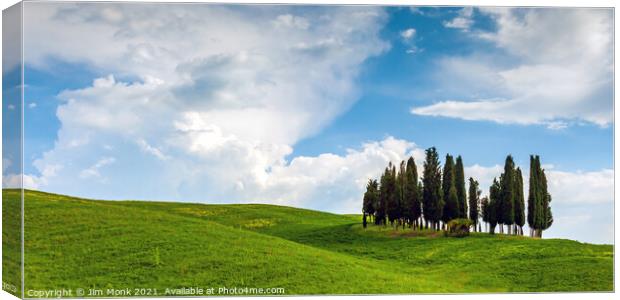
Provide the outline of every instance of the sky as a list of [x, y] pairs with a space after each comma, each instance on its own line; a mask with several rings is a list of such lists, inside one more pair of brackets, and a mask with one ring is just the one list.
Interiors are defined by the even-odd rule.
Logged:
[[[529, 155], [539, 154], [548, 177], [555, 222], [543, 235], [596, 243], [613, 243], [613, 10], [605, 9], [461, 7], [432, 7], [229, 5], [145, 3], [25, 3], [24, 11], [24, 184], [27, 188], [98, 199], [162, 200], [207, 203], [273, 203], [339, 213], [360, 213], [366, 180], [378, 177], [389, 161], [396, 163], [412, 155], [421, 170], [425, 148], [436, 147], [442, 159], [447, 153], [463, 156], [466, 177], [478, 180], [485, 196], [494, 177], [500, 176], [506, 155], [511, 154], [528, 179]], [[20, 181], [10, 170], [15, 164], [5, 157], [3, 186], [10, 187]], [[20, 109], [5, 100], [4, 111]], [[10, 65], [3, 70], [4, 75], [15, 74]]]

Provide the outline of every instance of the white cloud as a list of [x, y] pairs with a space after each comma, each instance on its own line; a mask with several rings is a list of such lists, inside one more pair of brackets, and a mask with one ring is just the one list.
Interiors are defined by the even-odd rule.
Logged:
[[[334, 212], [349, 213], [359, 211], [360, 197], [369, 178], [377, 178], [389, 162], [396, 164], [410, 156], [414, 157], [421, 169], [424, 152], [413, 143], [389, 137], [378, 142], [369, 142], [362, 145], [360, 149], [348, 149], [344, 155], [338, 155], [326, 153], [313, 157], [302, 156], [293, 158], [289, 163], [274, 164], [264, 178], [256, 188], [254, 198], [267, 202], [306, 207], [322, 207]], [[251, 183], [244, 182], [245, 187], [253, 187]]]
[[3, 174], [2, 179], [2, 187], [5, 188], [21, 188], [22, 184], [22, 179], [20, 175], [12, 174]]
[[400, 32], [400, 36], [406, 41], [407, 41], [415, 37], [416, 33], [416, 29], [412, 28], [409, 28]]
[[472, 17], [473, 15], [473, 7], [464, 7], [459, 11], [457, 16], [451, 20], [443, 22], [444, 27], [460, 29], [464, 31], [469, 31], [470, 27], [473, 25], [474, 21]]
[[7, 174], [3, 175], [2, 182], [2, 188], [16, 188], [33, 189], [35, 190], [41, 188], [45, 183], [41, 177], [33, 175], [24, 174], [23, 177], [19, 174]]
[[276, 27], [283, 27], [301, 29], [303, 30], [308, 29], [309, 25], [309, 21], [305, 18], [288, 14], [284, 14], [286, 15], [281, 15], [277, 16], [273, 23]]
[[[610, 169], [602, 169], [598, 171], [580, 172], [582, 171], [572, 172], [554, 170], [553, 166], [548, 165], [544, 166], [548, 184], [548, 191], [552, 195], [553, 204], [568, 205], [607, 203], [612, 203], [614, 199], [614, 171]], [[499, 165], [488, 167], [481, 166], [476, 164], [465, 168], [465, 173], [467, 178], [472, 177], [479, 181], [483, 195], [488, 195], [490, 185], [492, 184], [493, 178], [499, 178], [503, 171], [503, 167]], [[526, 199], [529, 186], [529, 165], [521, 166], [524, 182], [524, 189]]]
[[401, 37], [403, 42], [408, 48], [406, 51], [407, 54], [414, 54], [423, 51], [423, 49], [418, 48], [415, 44], [414, 39], [417, 33], [415, 28], [408, 28], [408, 29], [401, 31], [400, 34]]
[[[27, 53], [26, 64], [38, 68], [50, 68], [49, 57], [86, 64], [109, 76], [95, 79], [90, 86], [63, 91], [58, 96], [61, 102], [56, 112], [61, 125], [55, 147], [34, 162], [40, 173], [48, 166], [63, 165], [56, 173], [41, 176], [41, 188], [51, 191], [101, 198], [117, 198], [162, 199], [222, 202], [260, 201], [298, 204], [305, 207], [343, 209], [336, 196], [324, 197], [321, 207], [298, 191], [330, 185], [315, 174], [300, 175], [307, 171], [295, 166], [312, 161], [313, 166], [327, 168], [325, 161], [337, 161], [365, 156], [352, 152], [344, 156], [326, 155], [315, 158], [288, 158], [297, 142], [315, 134], [352, 106], [359, 96], [356, 78], [364, 61], [387, 50], [390, 46], [378, 36], [386, 18], [385, 12], [376, 7], [339, 7], [319, 8], [292, 14], [287, 9], [250, 11], [234, 6], [204, 5], [135, 6], [120, 4], [72, 4], [28, 3], [24, 18], [39, 20], [27, 24], [25, 30], [27, 48], [36, 49]], [[394, 157], [394, 151], [404, 151], [400, 144], [388, 140], [377, 144], [387, 151], [372, 160]], [[358, 196], [358, 181], [347, 181], [347, 200]], [[284, 184], [293, 181], [304, 183], [307, 187]], [[72, 184], [76, 177], [82, 178], [80, 187]], [[51, 41], [41, 45], [41, 37]]]
[[614, 197], [614, 171], [610, 169], [604, 169], [599, 171], [581, 172], [567, 172], [552, 170], [546, 171], [548, 182], [549, 190], [552, 195], [554, 202], [577, 204], [590, 203], [613, 203]]
[[157, 148], [152, 146], [143, 139], [139, 139], [137, 142], [140, 147], [143, 151], [152, 155], [161, 160], [166, 160], [169, 158], [164, 154]]
[[419, 8], [421, 7], [412, 6], [410, 7], [409, 8], [410, 12], [415, 15], [417, 14], [422, 15], [424, 15], [424, 12]]
[[[80, 172], [80, 177], [85, 179], [93, 177], [97, 178], [101, 178], [100, 169], [106, 166], [115, 162], [115, 158], [111, 157], [104, 157], [99, 160], [94, 164], [88, 168], [83, 170], [84, 171]], [[47, 175], [49, 176], [53, 176], [56, 174], [50, 174], [52, 175]]]
[[[22, 32], [20, 26], [13, 25], [22, 23], [21, 6], [12, 6], [3, 10], [3, 16], [2, 39], [5, 45], [8, 46], [3, 47], [2, 70], [3, 76], [9, 72], [18, 70], [20, 68], [22, 60], [22, 48], [17, 46], [15, 42], [21, 40]], [[12, 76], [20, 76], [18, 72], [17, 74]]]
[[497, 165], [492, 166], [488, 167], [480, 166], [479, 164], [475, 164], [464, 168], [465, 174], [467, 179], [471, 177], [478, 181], [480, 189], [483, 195], [488, 195], [489, 189], [492, 183], [494, 178], [498, 178], [503, 171], [503, 166]]
[[[467, 57], [457, 57], [447, 58], [440, 62], [439, 72], [444, 78], [442, 82], [446, 87], [457, 89], [464, 99], [445, 100], [431, 105], [412, 108], [411, 112], [420, 115], [453, 117], [468, 120], [484, 120], [512, 124], [542, 124], [551, 129], [561, 129], [571, 124], [585, 122], [607, 127], [613, 121], [612, 98], [612, 17], [610, 9], [518, 9], [496, 8], [480, 10], [492, 18], [497, 26], [497, 32], [478, 32], [471, 36], [491, 42], [507, 54], [500, 60], [496, 54], [478, 54]], [[470, 82], [470, 85], [459, 82]]]
[[32, 102], [28, 104], [28, 106], [31, 110], [32, 109], [37, 107], [37, 103], [33, 102]]
[[14, 110], [15, 109], [15, 105], [11, 104], [10, 104], [6, 107], [10, 110]]

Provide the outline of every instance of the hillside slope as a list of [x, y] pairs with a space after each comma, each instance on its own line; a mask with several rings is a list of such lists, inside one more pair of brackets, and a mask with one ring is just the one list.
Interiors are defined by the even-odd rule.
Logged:
[[[95, 201], [37, 192], [27, 191], [25, 207], [25, 232], [26, 250], [25, 257], [26, 289], [81, 288], [156, 288], [161, 294], [165, 288], [196, 287], [283, 287], [286, 294], [438, 293], [443, 292], [548, 291], [613, 290], [613, 247], [609, 245], [589, 245], [567, 240], [541, 240], [480, 234], [462, 239], [426, 236], [410, 237], [377, 227], [362, 230], [357, 218], [295, 208], [269, 205], [211, 205], [176, 203], [128, 201]], [[6, 208], [17, 202], [18, 193], [4, 189], [3, 204]]]

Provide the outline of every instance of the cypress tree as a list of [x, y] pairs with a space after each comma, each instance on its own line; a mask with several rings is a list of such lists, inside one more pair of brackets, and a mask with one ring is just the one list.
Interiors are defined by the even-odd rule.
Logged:
[[479, 183], [471, 177], [469, 179], [469, 219], [471, 220], [474, 227], [474, 231], [476, 231], [476, 227], [478, 223], [479, 215], [478, 207], [479, 199], [481, 192], [479, 189]]
[[460, 215], [459, 202], [457, 191], [455, 184], [455, 167], [453, 157], [447, 153], [443, 171], [442, 188], [445, 202], [443, 210], [442, 220], [445, 224], [453, 219], [459, 218]]
[[441, 179], [441, 170], [437, 152], [435, 148], [433, 147], [426, 150], [426, 156], [423, 168], [423, 214], [427, 222], [430, 222], [433, 229], [438, 229], [438, 223], [441, 219], [444, 205], [442, 192]]
[[455, 183], [459, 206], [459, 218], [468, 218], [468, 208], [465, 178], [462, 157], [459, 155], [456, 160], [455, 171]]
[[401, 211], [400, 206], [400, 202], [398, 192], [397, 180], [396, 175], [396, 167], [390, 162], [388, 166], [386, 177], [386, 182], [387, 212], [388, 221], [390, 222], [390, 225], [394, 226], [395, 221], [399, 220]]
[[548, 229], [553, 223], [553, 218], [550, 206], [551, 196], [548, 192], [547, 181], [545, 173], [540, 164], [540, 157], [532, 155], [530, 159], [530, 183], [528, 199], [528, 225], [531, 227], [530, 236], [537, 237], [542, 237], [542, 231]]
[[410, 216], [410, 212], [411, 208], [409, 203], [407, 188], [407, 181], [406, 166], [405, 161], [401, 161], [398, 172], [396, 176], [397, 180], [398, 199], [399, 205], [398, 204], [399, 212], [399, 225], [402, 225], [403, 229], [404, 229], [406, 221]]
[[363, 204], [363, 213], [368, 215], [372, 220], [372, 216], [374, 216], [378, 200], [378, 184], [377, 180], [369, 179], [366, 188], [366, 192], [364, 193]]
[[482, 198], [480, 202], [480, 211], [482, 215], [482, 219], [485, 224], [485, 231], [489, 220], [489, 200], [486, 196]]
[[416, 227], [418, 226], [417, 222], [421, 215], [421, 202], [419, 190], [417, 168], [413, 157], [410, 157], [407, 162], [406, 169], [405, 196], [407, 204], [407, 216], [410, 227]]
[[514, 218], [515, 224], [519, 227], [517, 234], [523, 235], [523, 227], [525, 223], [525, 205], [524, 200], [523, 181], [521, 169], [517, 167], [516, 171], [515, 182], [515, 198], [514, 205], [515, 203], [514, 214]]
[[387, 176], [390, 174], [387, 167], [384, 172], [380, 178], [379, 195], [379, 199], [377, 207], [376, 212], [375, 224], [380, 225], [386, 225], [387, 205], [388, 197], [387, 184], [388, 186], [387, 180]]
[[511, 225], [514, 224], [514, 217], [515, 181], [515, 172], [514, 163], [511, 155], [508, 155], [506, 159], [504, 168], [504, 172], [501, 176], [500, 183], [500, 190], [499, 207], [500, 213], [498, 218], [498, 222], [502, 227], [502, 224], [506, 224], [508, 227], [508, 234], [510, 234]]
[[553, 218], [550, 205], [551, 200], [551, 196], [548, 192], [548, 189], [546, 177], [544, 169], [540, 171], [541, 175], [540, 177], [541, 183], [540, 188], [541, 186], [541, 214], [542, 216], [538, 233], [538, 237], [542, 239], [542, 232], [550, 227], [553, 223]]
[[494, 177], [493, 183], [490, 188], [489, 196], [488, 213], [487, 211], [489, 226], [489, 232], [493, 235], [495, 232], [495, 227], [498, 223], [499, 218], [498, 218], [501, 214], [500, 200], [501, 190], [499, 182]]
[[534, 232], [535, 224], [535, 214], [537, 202], [537, 197], [538, 185], [539, 179], [537, 161], [537, 157], [533, 155], [530, 155], [530, 162], [529, 185], [528, 193], [527, 216], [527, 222], [530, 229], [530, 236], [532, 237]]

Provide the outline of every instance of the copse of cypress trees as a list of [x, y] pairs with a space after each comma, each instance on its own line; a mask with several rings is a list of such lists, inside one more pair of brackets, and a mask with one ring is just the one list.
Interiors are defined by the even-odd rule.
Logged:
[[462, 157], [459, 155], [456, 160], [455, 169], [455, 183], [457, 195], [459, 206], [459, 218], [468, 218], [468, 208], [466, 188], [464, 169]]
[[[506, 157], [503, 173], [498, 178], [494, 178], [488, 197], [480, 198], [479, 182], [469, 177], [469, 190], [463, 191], [460, 184], [464, 175], [462, 158], [457, 156], [456, 163], [451, 155], [447, 154], [443, 169], [440, 163], [436, 149], [433, 147], [426, 150], [421, 183], [418, 179], [417, 167], [413, 156], [401, 162], [398, 167], [390, 162], [381, 176], [379, 181], [371, 179], [367, 183], [362, 206], [364, 227], [367, 221], [385, 225], [389, 221], [391, 225], [415, 228], [429, 227], [438, 230], [442, 221], [446, 223], [453, 219], [464, 217], [462, 207], [466, 210], [465, 217], [470, 219], [475, 231], [481, 231], [480, 217], [491, 234], [495, 233], [496, 226], [500, 224], [500, 233], [503, 233], [503, 225], [507, 224], [508, 232], [522, 235], [526, 220], [531, 229], [530, 236], [542, 237], [542, 232], [553, 224], [553, 217], [550, 205], [552, 198], [548, 191], [545, 170], [541, 168], [539, 156], [530, 155], [530, 172], [528, 196], [527, 215], [523, 188], [523, 176], [521, 168], [516, 167], [511, 154]], [[466, 198], [466, 203], [461, 203], [463, 194]]]
[[426, 222], [430, 222], [431, 227], [436, 230], [438, 229], [438, 224], [442, 217], [444, 202], [441, 181], [441, 170], [437, 152], [435, 148], [433, 147], [426, 150], [426, 155], [423, 167], [423, 214]]
[[443, 172], [442, 189], [445, 203], [443, 209], [442, 220], [445, 224], [453, 219], [459, 218], [460, 215], [459, 202], [457, 191], [455, 183], [455, 167], [453, 158], [450, 154], [446, 154], [446, 159], [444, 165]]
[[469, 179], [469, 219], [471, 220], [474, 227], [475, 232], [477, 227], [479, 216], [478, 205], [481, 192], [478, 187], [479, 187], [479, 183], [471, 177]]
[[514, 220], [515, 224], [519, 228], [515, 228], [516, 234], [523, 235], [523, 227], [525, 223], [525, 206], [523, 185], [523, 181], [521, 169], [517, 168], [516, 170], [515, 183]]

